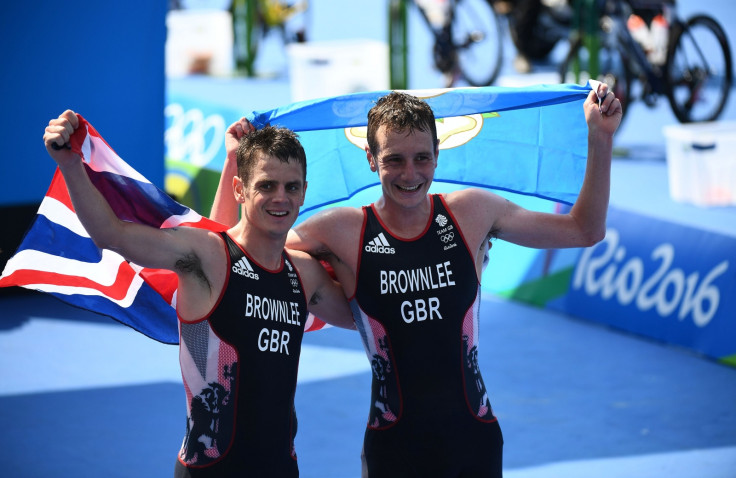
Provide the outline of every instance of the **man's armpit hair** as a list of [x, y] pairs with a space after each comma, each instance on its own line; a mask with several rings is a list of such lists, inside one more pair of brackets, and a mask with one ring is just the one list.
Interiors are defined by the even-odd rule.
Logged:
[[319, 303], [322, 299], [322, 297], [317, 290], [310, 298], [309, 303], [309, 305], [315, 305]]
[[338, 262], [342, 262], [333, 252], [328, 249], [324, 248], [309, 254], [316, 259], [322, 261], [329, 262], [329, 259], [334, 257]]
[[185, 273], [193, 274], [199, 279], [211, 290], [211, 284], [205, 274], [202, 267], [201, 260], [195, 253], [189, 253], [176, 261], [175, 266], [176, 270]]

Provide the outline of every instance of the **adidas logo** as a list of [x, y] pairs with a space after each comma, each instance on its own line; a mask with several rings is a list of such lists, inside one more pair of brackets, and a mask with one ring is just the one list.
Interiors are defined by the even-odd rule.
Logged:
[[395, 249], [390, 246], [383, 233], [379, 233], [373, 240], [369, 241], [367, 245], [363, 248], [367, 252], [371, 252], [385, 254], [395, 254]]
[[237, 263], [232, 266], [232, 271], [242, 276], [257, 280], [259, 279], [258, 273], [255, 273], [252, 267], [245, 257], [242, 257]]

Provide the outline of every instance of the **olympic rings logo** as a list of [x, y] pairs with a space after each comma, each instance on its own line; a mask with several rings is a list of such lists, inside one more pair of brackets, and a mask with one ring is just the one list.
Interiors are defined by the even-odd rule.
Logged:
[[446, 244], [446, 243], [451, 242], [454, 238], [454, 233], [452, 232], [449, 233], [444, 235], [440, 238], [442, 242]]
[[218, 114], [212, 114], [205, 117], [201, 109], [193, 108], [185, 111], [182, 105], [177, 103], [173, 103], [166, 106], [164, 111], [167, 124], [164, 137], [166, 153], [165, 157], [186, 162], [198, 167], [203, 167], [209, 164], [218, 154], [224, 143], [223, 139], [225, 134], [226, 126], [224, 118]]

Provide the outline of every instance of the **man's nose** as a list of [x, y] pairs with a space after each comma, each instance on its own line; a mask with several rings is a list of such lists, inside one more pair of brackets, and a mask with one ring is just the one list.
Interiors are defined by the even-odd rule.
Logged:
[[280, 185], [275, 188], [272, 198], [272, 199], [278, 201], [283, 201], [287, 199], [286, 187], [282, 185]]
[[403, 166], [402, 171], [402, 177], [407, 179], [411, 179], [415, 177], [416, 171], [416, 167], [413, 161], [406, 161]]

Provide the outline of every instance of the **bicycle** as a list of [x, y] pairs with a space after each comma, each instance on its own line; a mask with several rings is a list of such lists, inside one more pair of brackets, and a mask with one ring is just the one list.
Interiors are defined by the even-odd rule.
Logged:
[[[545, 61], [558, 43], [569, 40], [573, 13], [573, 9], [569, 0], [505, 0], [509, 5], [507, 14], [510, 37], [518, 53], [517, 58], [524, 58], [524, 64], [514, 65], [518, 72], [529, 72], [531, 68], [531, 62]], [[499, 2], [504, 0], [495, 0]]]
[[[503, 57], [503, 32], [501, 20], [494, 8], [494, 0], [409, 0], [418, 10], [424, 22], [432, 34], [434, 40], [432, 54], [435, 67], [444, 75], [446, 87], [452, 87], [460, 77], [472, 86], [488, 86], [496, 80], [501, 69]], [[407, 0], [391, 0], [390, 5], [390, 14], [389, 41], [393, 49], [400, 49], [403, 56], [400, 60], [392, 56], [392, 63], [403, 62], [403, 78], [396, 82], [392, 81], [392, 86], [399, 88], [406, 88], [406, 21]]]
[[[581, 34], [573, 35], [569, 52], [560, 69], [561, 82], [581, 82], [594, 78], [606, 82], [620, 100], [625, 113], [632, 101], [640, 99], [649, 107], [655, 106], [659, 96], [665, 95], [677, 120], [682, 123], [713, 121], [720, 116], [728, 100], [733, 79], [731, 50], [725, 32], [716, 20], [705, 14], [695, 15], [685, 20], [677, 15], [674, 0], [656, 2], [637, 0], [596, 0], [599, 16], [599, 34], [592, 37]], [[635, 8], [642, 11], [650, 10], [661, 28], [668, 28], [659, 49], [636, 40], [627, 24]], [[633, 93], [632, 83], [636, 80], [640, 83], [641, 92], [638, 96]]]

